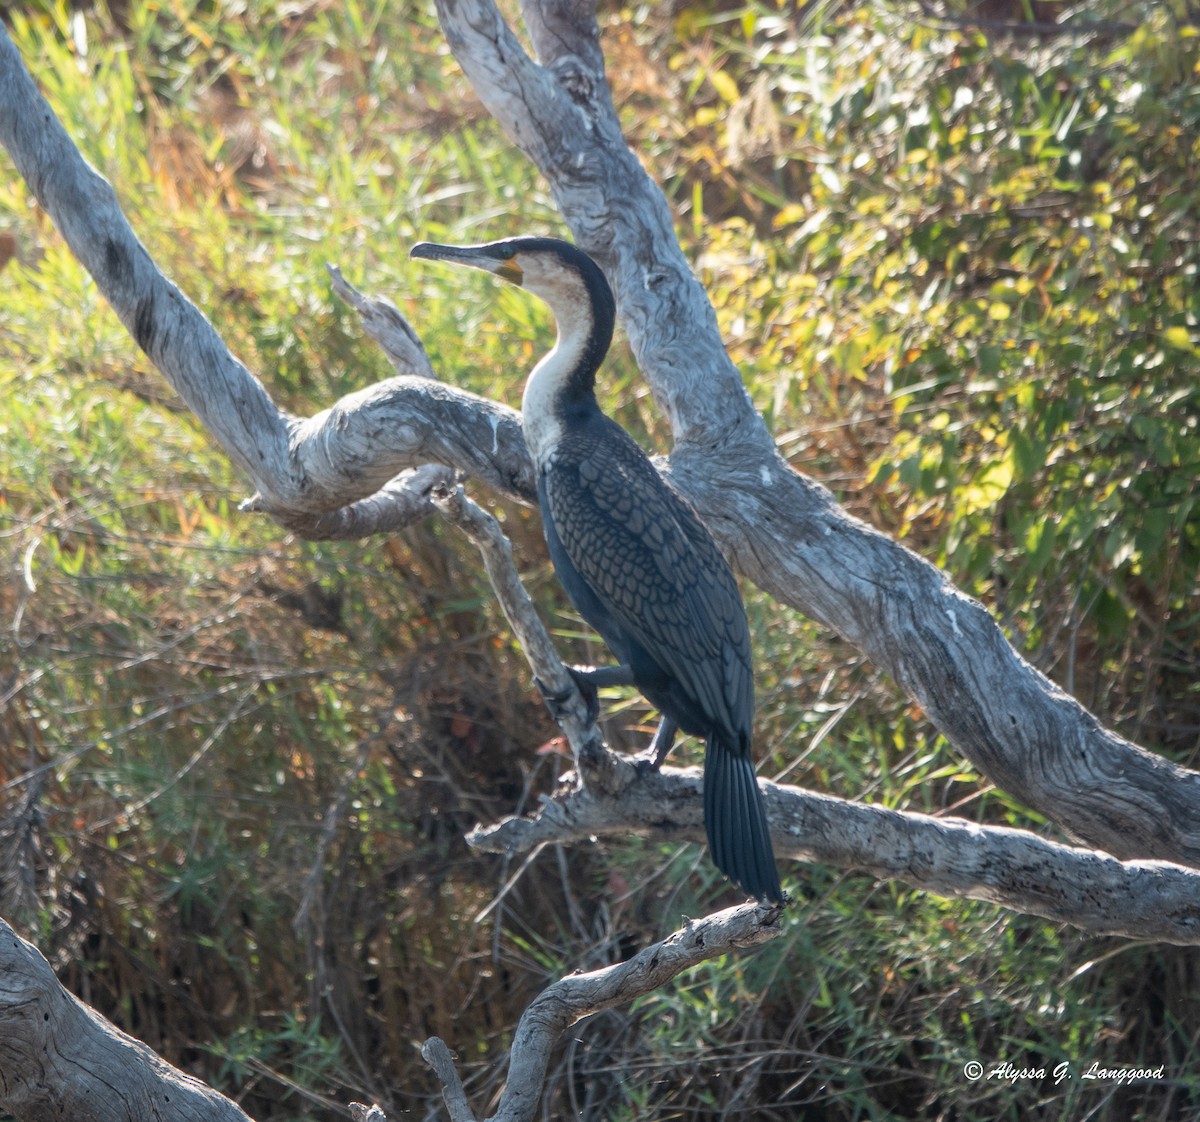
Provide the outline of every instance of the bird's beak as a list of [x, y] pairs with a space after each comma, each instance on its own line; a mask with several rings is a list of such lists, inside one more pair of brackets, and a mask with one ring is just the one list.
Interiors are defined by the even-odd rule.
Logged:
[[410, 257], [444, 261], [465, 265], [493, 273], [514, 284], [521, 285], [523, 280], [523, 272], [514, 255], [497, 249], [493, 244], [466, 246], [445, 245], [423, 242], [410, 249]]

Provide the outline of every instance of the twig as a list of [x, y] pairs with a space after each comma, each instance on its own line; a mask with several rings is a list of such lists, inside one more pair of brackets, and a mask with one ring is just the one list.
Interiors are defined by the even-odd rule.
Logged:
[[432, 1068], [443, 1085], [443, 1097], [453, 1122], [475, 1122], [475, 1117], [470, 1107], [462, 1082], [454, 1065], [452, 1054], [447, 1046], [441, 1038], [434, 1036], [425, 1041], [420, 1054]]
[[334, 292], [358, 312], [365, 334], [377, 342], [398, 374], [434, 379], [435, 375], [427, 353], [418, 334], [397, 307], [385, 298], [366, 296], [346, 281], [335, 264], [326, 265]]
[[312, 914], [321, 893], [321, 886], [325, 871], [325, 862], [343, 822], [350, 797], [368, 760], [373, 743], [384, 735], [384, 728], [380, 728], [360, 742], [358, 754], [353, 764], [344, 774], [339, 788], [324, 815], [321, 833], [301, 894], [301, 898], [292, 921], [293, 931], [302, 938], [311, 938]]
[[571, 696], [562, 706], [561, 725], [587, 783], [603, 790], [623, 788], [629, 781], [633, 765], [605, 746], [595, 722], [587, 720], [587, 707], [573, 680], [567, 672], [516, 570], [510, 544], [495, 518], [466, 496], [460, 485], [451, 489], [435, 489], [431, 495], [433, 503], [450, 522], [461, 530], [479, 549], [492, 587], [536, 677], [551, 693]]

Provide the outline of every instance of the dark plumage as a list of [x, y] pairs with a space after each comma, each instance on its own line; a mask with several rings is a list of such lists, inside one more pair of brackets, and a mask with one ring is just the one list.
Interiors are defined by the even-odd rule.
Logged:
[[714, 863], [736, 884], [758, 900], [783, 901], [764, 808], [751, 757], [751, 731], [754, 705], [751, 654], [745, 613], [733, 574], [713, 539], [688, 504], [669, 487], [636, 443], [597, 407], [593, 379], [610, 343], [616, 311], [610, 288], [596, 264], [576, 247], [552, 239], [520, 238], [480, 246], [416, 246], [412, 255], [454, 261], [492, 271], [542, 296], [555, 313], [559, 334], [555, 348], [537, 364], [527, 383], [523, 403], [526, 436], [535, 464], [547, 543], [557, 573], [574, 605], [616, 654], [620, 667], [575, 671], [576, 680], [593, 694], [596, 686], [633, 683], [664, 716], [654, 740], [654, 767], [662, 762], [678, 729], [705, 739], [704, 801], [706, 830]]

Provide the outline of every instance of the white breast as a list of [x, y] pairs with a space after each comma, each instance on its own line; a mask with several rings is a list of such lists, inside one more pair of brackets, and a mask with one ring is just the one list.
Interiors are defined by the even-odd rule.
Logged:
[[536, 467], [541, 465], [563, 436], [562, 426], [557, 417], [555, 398], [571, 368], [569, 361], [564, 360], [561, 345], [557, 345], [539, 361], [526, 382], [522, 402], [522, 414], [525, 440]]

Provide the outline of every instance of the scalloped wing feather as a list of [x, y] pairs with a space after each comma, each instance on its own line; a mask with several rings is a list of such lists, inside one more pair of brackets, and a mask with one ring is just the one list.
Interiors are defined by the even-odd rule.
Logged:
[[557, 445], [545, 478], [545, 492], [556, 531], [570, 559], [615, 622], [673, 677], [699, 708], [707, 724], [740, 749], [748, 752], [753, 714], [753, 681], [748, 629], [736, 580], [711, 536], [690, 507], [666, 483], [633, 440], [615, 423], [606, 419], [570, 433]]

